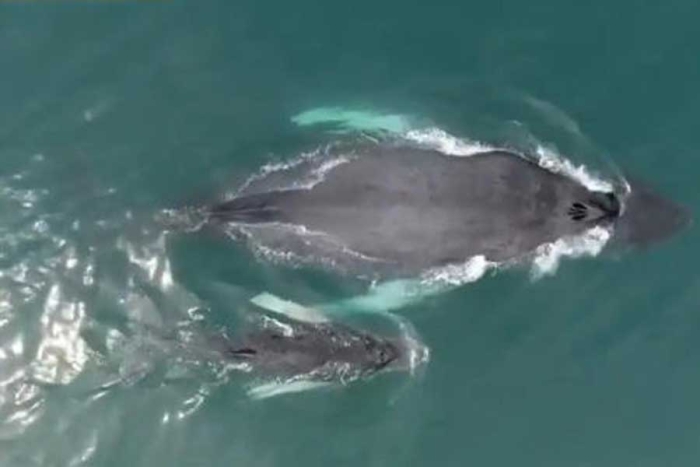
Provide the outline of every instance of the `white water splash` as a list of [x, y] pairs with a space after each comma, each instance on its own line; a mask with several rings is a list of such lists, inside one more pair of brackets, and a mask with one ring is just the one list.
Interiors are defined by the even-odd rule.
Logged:
[[314, 185], [319, 182], [323, 180], [325, 175], [331, 170], [336, 167], [345, 163], [349, 162], [350, 158], [345, 156], [341, 156], [334, 159], [327, 160], [319, 167], [312, 172], [313, 178], [312, 182]]
[[477, 281], [486, 274], [489, 270], [498, 266], [498, 263], [488, 261], [482, 254], [469, 259], [465, 262], [460, 264], [452, 264], [442, 267], [430, 269], [421, 275], [421, 283], [433, 286], [457, 286]]
[[[279, 223], [270, 223], [261, 225], [228, 224], [223, 231], [233, 239], [245, 238], [251, 250], [256, 256], [272, 263], [289, 265], [293, 267], [307, 265], [314, 265], [337, 271], [344, 271], [355, 270], [359, 264], [384, 263], [380, 259], [358, 253], [323, 232], [314, 231], [298, 225]], [[293, 243], [294, 247], [289, 246]]]
[[420, 146], [425, 148], [437, 150], [445, 154], [457, 156], [468, 156], [487, 151], [496, 149], [495, 147], [479, 142], [453, 136], [438, 128], [427, 128], [423, 129], [414, 129], [409, 131], [402, 135], [404, 139], [416, 143]]
[[[490, 145], [482, 142], [454, 136], [438, 128], [412, 129], [401, 136], [405, 139], [417, 143], [423, 147], [434, 149], [449, 155], [460, 156], [469, 156], [486, 151], [501, 150], [507, 150], [513, 153], [513, 150]], [[613, 191], [613, 183], [594, 174], [585, 165], [577, 165], [568, 159], [542, 143], [537, 143], [535, 151], [535, 161], [539, 166], [552, 172], [561, 174], [574, 180], [592, 191]]]
[[541, 144], [537, 146], [536, 153], [538, 158], [537, 161], [540, 166], [555, 173], [559, 173], [575, 180], [590, 190], [595, 191], [611, 192], [614, 188], [613, 183], [591, 173], [590, 170], [583, 165], [575, 165], [573, 162]]
[[[232, 197], [240, 196], [262, 191], [296, 189], [309, 189], [324, 180], [327, 173], [336, 167], [352, 160], [352, 154], [330, 154], [331, 146], [324, 146], [312, 151], [303, 153], [293, 159], [283, 162], [268, 163], [261, 167], [259, 171], [248, 178], [235, 192]], [[295, 170], [299, 170], [299, 178], [292, 176]], [[280, 178], [276, 178], [277, 175], [284, 175]]]
[[564, 258], [577, 258], [587, 256], [593, 257], [598, 255], [602, 250], [612, 235], [612, 230], [601, 227], [594, 227], [580, 235], [570, 238], [559, 239], [554, 242], [543, 245], [537, 248], [532, 263], [531, 275], [535, 280], [555, 273], [559, 265], [560, 261]]
[[129, 262], [134, 268], [134, 270], [143, 273], [148, 282], [155, 284], [163, 290], [168, 291], [174, 287], [177, 287], [173, 279], [171, 265], [166, 250], [166, 234], [161, 232], [152, 243], [140, 243], [131, 242], [124, 237], [117, 238], [116, 248], [124, 252]]

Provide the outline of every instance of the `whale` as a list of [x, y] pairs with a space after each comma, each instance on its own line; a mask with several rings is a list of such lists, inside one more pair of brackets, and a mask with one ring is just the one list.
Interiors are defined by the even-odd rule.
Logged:
[[409, 145], [370, 143], [328, 149], [324, 157], [333, 162], [324, 166], [321, 176], [306, 184], [257, 184], [224, 201], [206, 207], [206, 223], [241, 231], [268, 246], [296, 254], [300, 257], [332, 255], [337, 263], [361, 264], [375, 270], [396, 275], [414, 275], [428, 269], [459, 263], [478, 256], [497, 263], [515, 261], [533, 253], [539, 246], [579, 235], [594, 228], [609, 229], [618, 241], [626, 245], [644, 246], [667, 239], [690, 223], [690, 215], [686, 209], [657, 193], [648, 184], [632, 182], [610, 190], [589, 189], [573, 177], [541, 167], [533, 158], [508, 150], [485, 150], [466, 157], [451, 156], [434, 149]]
[[223, 341], [220, 351], [224, 358], [240, 368], [245, 368], [256, 376], [258, 382], [249, 389], [248, 394], [256, 400], [287, 393], [334, 386], [343, 386], [356, 381], [366, 380], [381, 374], [392, 372], [414, 372], [429, 360], [429, 349], [422, 342], [408, 322], [392, 317], [392, 323], [397, 324], [400, 332], [390, 336], [382, 335], [340, 322], [330, 320], [326, 314], [316, 309], [303, 306], [268, 293], [261, 293], [249, 301], [256, 312], [253, 324], [234, 336]]

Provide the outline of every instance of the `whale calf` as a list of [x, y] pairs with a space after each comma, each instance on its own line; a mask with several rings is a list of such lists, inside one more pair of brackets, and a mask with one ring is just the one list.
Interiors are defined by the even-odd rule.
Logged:
[[262, 313], [255, 327], [226, 340], [221, 350], [225, 358], [237, 365], [244, 365], [265, 382], [248, 391], [254, 398], [263, 398], [285, 393], [347, 383], [372, 377], [380, 373], [395, 371], [412, 371], [428, 360], [429, 352], [404, 320], [400, 322], [401, 333], [394, 337], [382, 336], [341, 323], [331, 321], [322, 313], [265, 293], [257, 296], [250, 302], [273, 317]]
[[680, 207], [643, 186], [632, 185], [629, 193], [596, 191], [563, 174], [553, 172], [522, 155], [504, 150], [488, 150], [466, 157], [453, 157], [432, 149], [379, 143], [340, 148], [332, 156], [344, 156], [336, 163], [331, 165], [315, 183], [305, 186], [243, 192], [232, 199], [209, 206], [207, 214], [210, 222], [244, 229], [273, 246], [304, 256], [324, 253], [332, 249], [371, 264], [376, 268], [401, 274], [414, 274], [428, 269], [461, 262], [480, 255], [493, 262], [516, 260], [534, 251], [538, 246], [582, 233], [595, 227], [614, 228], [622, 241], [632, 244], [645, 244], [668, 237], [688, 223], [689, 215]]

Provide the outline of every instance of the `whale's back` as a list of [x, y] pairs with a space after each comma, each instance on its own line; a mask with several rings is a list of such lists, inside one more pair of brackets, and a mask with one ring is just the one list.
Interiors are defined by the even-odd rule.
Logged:
[[564, 176], [553, 173], [518, 155], [504, 151], [490, 151], [467, 157], [456, 157], [425, 149], [393, 147], [374, 147], [356, 151], [354, 157], [330, 170], [322, 181], [310, 188], [270, 192], [241, 197], [215, 207], [213, 212], [219, 219], [243, 223], [284, 223], [302, 226], [308, 230], [323, 233], [350, 250], [399, 265], [404, 269], [422, 269], [465, 260], [476, 255], [484, 255], [488, 260], [499, 261], [511, 259], [564, 236], [577, 234], [590, 227], [585, 211], [585, 205], [591, 194], [585, 187]]

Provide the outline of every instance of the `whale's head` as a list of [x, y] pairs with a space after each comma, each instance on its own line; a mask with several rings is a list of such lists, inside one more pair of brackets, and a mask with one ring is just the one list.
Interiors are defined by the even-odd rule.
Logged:
[[401, 321], [401, 332], [399, 336], [388, 338], [367, 334], [363, 335], [364, 357], [364, 375], [369, 376], [381, 372], [391, 372], [396, 371], [414, 373], [424, 367], [429, 359], [429, 349], [422, 341], [409, 323]]
[[692, 224], [692, 216], [690, 210], [668, 198], [661, 195], [647, 184], [637, 180], [626, 182], [623, 189], [616, 193], [606, 195], [616, 198], [619, 208], [614, 221], [614, 242], [620, 245], [635, 247], [645, 247], [667, 240], [683, 231]]
[[367, 334], [363, 336], [363, 344], [364, 348], [362, 365], [365, 370], [365, 375], [373, 374], [385, 370], [392, 369], [400, 359], [402, 354], [402, 348], [396, 343], [388, 339], [384, 339]]
[[579, 222], [584, 222], [589, 225], [602, 225], [614, 223], [619, 217], [621, 212], [621, 203], [619, 198], [614, 192], [586, 191], [586, 195], [571, 204], [567, 212], [570, 219]]

